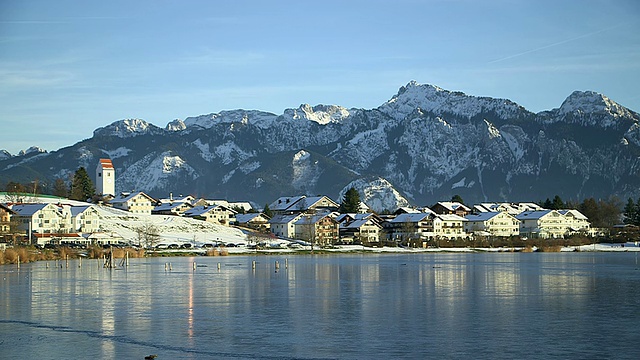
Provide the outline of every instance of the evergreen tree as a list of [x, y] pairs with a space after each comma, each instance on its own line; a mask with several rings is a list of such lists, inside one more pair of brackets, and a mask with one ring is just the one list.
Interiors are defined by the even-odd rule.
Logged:
[[636, 204], [633, 200], [632, 198], [629, 198], [627, 203], [625, 207], [624, 206], [623, 214], [625, 218], [624, 220], [625, 224], [635, 224], [635, 223], [637, 219], [637, 213]]
[[70, 199], [75, 200], [82, 201], [86, 201], [91, 198], [92, 198], [95, 193], [95, 189], [94, 185], [84, 167], [80, 167], [75, 173], [72, 181], [70, 195]]
[[269, 204], [265, 204], [264, 208], [263, 213], [264, 214], [270, 218], [274, 217], [273, 216], [273, 213], [269, 207]]
[[456, 202], [464, 205], [464, 202], [461, 196], [457, 194], [451, 198], [451, 202]]
[[565, 206], [564, 202], [562, 200], [559, 195], [555, 195], [551, 203], [551, 209], [558, 210], [563, 209]]
[[553, 205], [552, 201], [548, 198], [540, 205], [544, 208], [547, 209], [552, 209]]
[[339, 211], [342, 213], [356, 213], [359, 211], [360, 203], [360, 196], [358, 192], [355, 188], [351, 187], [345, 194], [342, 200]]
[[640, 226], [640, 198], [638, 198], [636, 205], [635, 211], [635, 215], [633, 224], [637, 226]]

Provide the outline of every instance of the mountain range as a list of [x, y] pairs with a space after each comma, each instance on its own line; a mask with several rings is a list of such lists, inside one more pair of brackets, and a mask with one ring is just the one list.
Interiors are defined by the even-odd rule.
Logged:
[[509, 100], [468, 95], [413, 81], [402, 87], [391, 99], [374, 109], [349, 109], [335, 105], [304, 105], [286, 110], [280, 115], [254, 110], [231, 110], [172, 121], [163, 128], [140, 119], [121, 120], [95, 130], [92, 137], [49, 153], [35, 146], [15, 156], [0, 150], [0, 186], [10, 181], [29, 182], [35, 179], [52, 185], [57, 177], [68, 181], [81, 165], [92, 175], [100, 158], [111, 158], [116, 170], [116, 191], [140, 190], [157, 197], [168, 197], [169, 193], [252, 202], [258, 205], [268, 203], [281, 196], [325, 194], [339, 201], [348, 188], [355, 187], [369, 206], [378, 211], [411, 204], [422, 206], [449, 199], [456, 193], [468, 203], [491, 201], [536, 201], [559, 195], [565, 200], [580, 201], [587, 197], [606, 198], [613, 195], [623, 198], [640, 196], [640, 115], [593, 91], [575, 91], [556, 109], [534, 113]]

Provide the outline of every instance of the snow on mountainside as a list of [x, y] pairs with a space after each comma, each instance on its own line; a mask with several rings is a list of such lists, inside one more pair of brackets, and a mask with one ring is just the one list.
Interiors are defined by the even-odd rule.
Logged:
[[194, 127], [205, 129], [209, 129], [218, 124], [227, 124], [238, 123], [249, 124], [261, 127], [268, 127], [277, 116], [271, 113], [253, 110], [252, 111], [242, 110], [232, 110], [228, 111], [223, 111], [206, 115], [202, 115], [195, 117], [188, 117], [183, 121], [187, 128]]
[[127, 138], [142, 135], [161, 133], [162, 129], [143, 120], [139, 119], [126, 119], [124, 120], [117, 121], [106, 127], [96, 129], [94, 132], [94, 137], [103, 136], [107, 137], [110, 136], [114, 136], [122, 138]]
[[503, 119], [511, 117], [517, 117], [518, 113], [526, 110], [522, 107], [509, 100], [469, 96], [461, 92], [453, 92], [431, 85], [421, 85], [414, 81], [410, 81], [406, 86], [402, 87], [394, 97], [379, 107], [379, 110], [398, 120], [401, 120], [417, 109], [434, 113], [439, 116], [447, 113], [469, 118], [484, 112], [490, 111], [494, 112]]
[[353, 187], [361, 194], [361, 201], [368, 205], [373, 211], [380, 212], [387, 210], [392, 211], [400, 207], [404, 207], [410, 205], [409, 201], [402, 196], [387, 180], [381, 178], [377, 178], [372, 180], [359, 179], [352, 182], [345, 186], [339, 195], [338, 199], [342, 199], [348, 190]]
[[596, 126], [606, 128], [617, 127], [625, 119], [631, 119], [640, 120], [640, 116], [636, 113], [620, 105], [603, 95], [592, 91], [575, 91], [565, 100], [559, 108], [540, 113], [543, 123], [556, 123], [561, 122], [578, 124], [584, 126]]
[[298, 109], [286, 109], [284, 112], [284, 116], [294, 120], [299, 120], [303, 119], [315, 122], [321, 125], [325, 125], [331, 123], [339, 123], [350, 116], [351, 112], [347, 109], [343, 107], [332, 105], [318, 105], [313, 107], [308, 104], [302, 104]]
[[53, 184], [56, 177], [72, 173], [81, 165], [91, 170], [99, 158], [109, 156], [116, 167], [117, 191], [143, 190], [153, 196], [165, 196], [170, 192], [253, 201], [264, 204], [284, 194], [327, 195], [337, 200], [351, 184], [357, 188], [368, 205], [379, 210], [413, 204], [423, 205], [450, 199], [454, 193], [469, 201], [535, 201], [558, 194], [564, 199], [605, 198], [613, 194], [623, 198], [640, 196], [640, 116], [600, 94], [592, 92], [573, 92], [559, 108], [534, 114], [510, 100], [471, 96], [411, 81], [386, 102], [375, 109], [348, 109], [335, 105], [303, 105], [285, 110], [281, 115], [252, 110], [231, 110], [172, 121], [164, 129], [140, 120], [121, 120], [94, 131], [94, 137], [53, 153], [42, 153], [36, 156], [0, 158], [0, 179], [23, 176], [27, 182], [35, 175]]
[[199, 175], [197, 171], [178, 156], [174, 156], [169, 152], [164, 152], [160, 154], [152, 153], [145, 156], [141, 159], [126, 167], [122, 173], [116, 172], [116, 191], [123, 191], [140, 190], [151, 191], [155, 189], [162, 189], [166, 187], [172, 188], [178, 179], [191, 180], [197, 179]]

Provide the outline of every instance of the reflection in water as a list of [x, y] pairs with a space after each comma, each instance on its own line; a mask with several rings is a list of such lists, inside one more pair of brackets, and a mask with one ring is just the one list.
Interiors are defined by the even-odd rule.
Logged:
[[[81, 269], [72, 262], [69, 268], [45, 267], [43, 263], [27, 264], [19, 271], [2, 266], [0, 331], [3, 341], [3, 357], [33, 358], [46, 353], [52, 358], [66, 358], [71, 349], [75, 358], [140, 358], [155, 353], [161, 358], [422, 358], [427, 357], [464, 358], [607, 358], [637, 355], [631, 336], [637, 323], [640, 294], [640, 272], [633, 254], [440, 254], [384, 255], [291, 256], [285, 269], [285, 257], [250, 257], [198, 258], [198, 269], [192, 267], [194, 259], [174, 258], [172, 271], [164, 271], [164, 259], [132, 259], [127, 269], [108, 270], [86, 260]], [[16, 336], [16, 328], [28, 336]]]

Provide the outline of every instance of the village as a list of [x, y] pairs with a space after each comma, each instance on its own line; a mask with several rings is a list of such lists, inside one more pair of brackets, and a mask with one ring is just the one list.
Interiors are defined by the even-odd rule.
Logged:
[[163, 215], [187, 218], [242, 230], [248, 237], [275, 238], [288, 242], [291, 247], [309, 246], [319, 248], [327, 248], [339, 245], [359, 245], [371, 247], [391, 247], [422, 248], [446, 246], [469, 246], [513, 243], [513, 239], [520, 241], [531, 239], [562, 239], [575, 235], [590, 237], [598, 235], [599, 230], [591, 227], [589, 219], [576, 209], [546, 209], [535, 203], [479, 203], [471, 207], [455, 201], [441, 201], [430, 207], [411, 208], [403, 207], [387, 214], [377, 214], [360, 201], [354, 188], [346, 194], [341, 204], [326, 196], [283, 196], [266, 205], [263, 209], [254, 209], [250, 202], [229, 202], [225, 200], [198, 199], [192, 196], [175, 196], [171, 194], [166, 198], [156, 199], [141, 191], [115, 194], [115, 169], [109, 159], [101, 159], [96, 169], [96, 193], [103, 195], [104, 200], [98, 204], [66, 201], [62, 198], [51, 201], [0, 203], [2, 234], [13, 234], [14, 244], [17, 233], [20, 243], [46, 248], [62, 245], [79, 246], [136, 245], [149, 249], [194, 247], [237, 246], [233, 243], [181, 241], [164, 242], [156, 228], [136, 228], [134, 237], [106, 231], [101, 223], [101, 209], [109, 208], [137, 216]]

